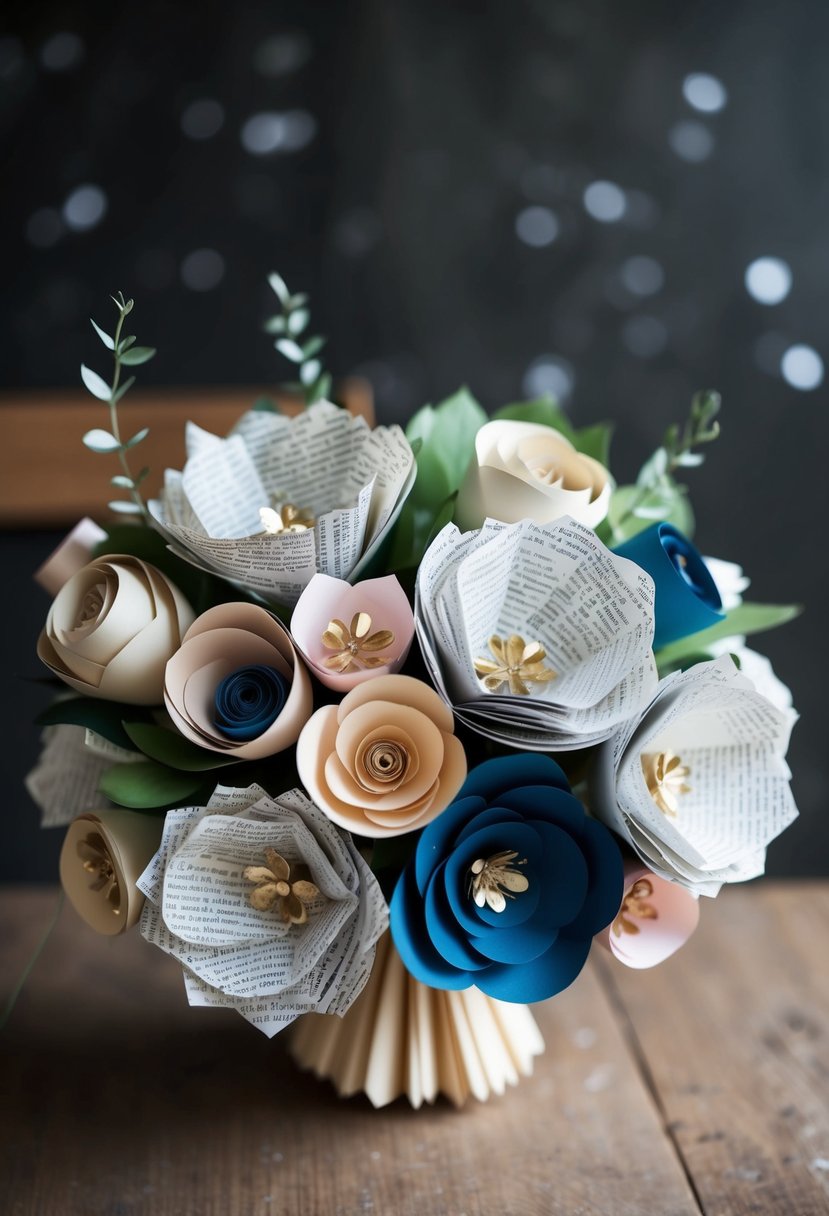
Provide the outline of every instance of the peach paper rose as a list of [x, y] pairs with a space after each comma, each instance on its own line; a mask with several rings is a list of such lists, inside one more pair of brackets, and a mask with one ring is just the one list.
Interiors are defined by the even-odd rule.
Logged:
[[164, 674], [167, 661], [178, 648], [195, 615], [179, 590], [155, 567], [132, 556], [107, 555], [89, 563], [67, 580], [54, 600], [38, 642], [37, 655], [53, 673], [78, 692], [93, 697], [139, 705], [154, 705], [162, 703]]
[[453, 713], [427, 684], [412, 677], [388, 674], [359, 685], [345, 696], [339, 706], [323, 706], [306, 724], [297, 743], [297, 765], [301, 780], [310, 795], [336, 825], [362, 835], [388, 837], [419, 829], [436, 817], [454, 798], [466, 777], [467, 767], [464, 749], [454, 734]]

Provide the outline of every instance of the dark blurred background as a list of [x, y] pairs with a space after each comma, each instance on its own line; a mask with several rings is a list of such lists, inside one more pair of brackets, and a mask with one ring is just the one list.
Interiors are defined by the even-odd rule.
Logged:
[[[487, 407], [552, 390], [578, 423], [615, 418], [614, 474], [629, 481], [670, 422], [683, 419], [693, 390], [711, 385], [723, 392], [723, 434], [702, 469], [689, 471], [702, 551], [740, 562], [752, 579], [752, 599], [806, 603], [802, 619], [755, 642], [791, 687], [801, 715], [789, 754], [802, 818], [770, 849], [770, 874], [829, 871], [829, 822], [824, 791], [827, 419], [824, 374], [827, 344], [829, 86], [825, 67], [829, 8], [822, 0], [666, 4], [660, 0], [516, 0], [491, 4], [425, 0], [178, 4], [147, 1], [137, 6], [49, 3], [6, 6], [0, 20], [0, 162], [2, 166], [2, 387], [76, 385], [79, 361], [95, 353], [86, 317], [106, 318], [108, 293], [120, 289], [136, 298], [136, 331], [160, 353], [142, 372], [142, 384], [252, 384], [282, 379], [289, 372], [260, 328], [274, 304], [264, 276], [278, 268], [292, 289], [310, 291], [316, 328], [330, 337], [328, 364], [336, 373], [360, 372], [374, 383], [380, 421], [400, 420], [466, 382]], [[37, 813], [20, 784], [38, 749], [31, 721], [44, 691], [17, 678], [38, 675], [33, 643], [48, 604], [29, 578], [58, 535], [1, 533], [6, 606], [1, 759], [7, 823], [0, 877], [53, 877], [59, 833], [37, 834]]]

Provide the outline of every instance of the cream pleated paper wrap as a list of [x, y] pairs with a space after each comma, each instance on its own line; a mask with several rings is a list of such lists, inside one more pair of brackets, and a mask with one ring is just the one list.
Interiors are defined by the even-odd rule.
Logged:
[[353, 1007], [343, 1018], [308, 1013], [294, 1028], [289, 1049], [299, 1065], [332, 1082], [341, 1098], [364, 1092], [375, 1107], [383, 1107], [404, 1094], [414, 1108], [433, 1102], [441, 1094], [460, 1107], [471, 1095], [483, 1102], [533, 1072], [533, 1059], [544, 1051], [544, 1042], [529, 1007], [491, 999], [473, 987], [463, 991], [439, 991], [416, 981], [405, 969], [388, 933], [378, 942], [376, 958], [369, 982]]

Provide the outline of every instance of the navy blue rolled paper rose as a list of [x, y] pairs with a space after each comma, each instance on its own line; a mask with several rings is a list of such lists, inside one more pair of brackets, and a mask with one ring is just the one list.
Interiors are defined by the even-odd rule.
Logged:
[[474, 985], [491, 997], [519, 1004], [543, 1000], [563, 990], [578, 976], [587, 958], [592, 938], [616, 917], [623, 895], [623, 861], [614, 836], [601, 824], [587, 817], [558, 764], [544, 755], [519, 753], [485, 762], [469, 774], [455, 801], [422, 832], [414, 855], [398, 881], [390, 905], [392, 938], [405, 966], [416, 979], [434, 988], [461, 990]]

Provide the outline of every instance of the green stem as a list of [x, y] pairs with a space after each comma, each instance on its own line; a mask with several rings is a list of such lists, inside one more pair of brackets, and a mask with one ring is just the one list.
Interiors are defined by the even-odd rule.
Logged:
[[24, 986], [57, 924], [65, 901], [65, 893], [61, 889], [53, 915], [46, 929], [24, 968], [15, 986], [6, 1002], [0, 1021], [0, 1032], [6, 1026]]
[[[115, 397], [119, 384], [122, 368], [119, 349], [122, 329], [128, 310], [123, 307], [119, 307], [119, 317], [114, 336], [114, 373], [109, 404], [111, 431], [119, 445], [118, 456], [124, 475], [134, 482], [125, 451], [121, 445], [121, 437]], [[134, 485], [130, 491], [133, 502], [139, 507], [145, 523], [150, 524], [149, 515], [141, 494]]]

